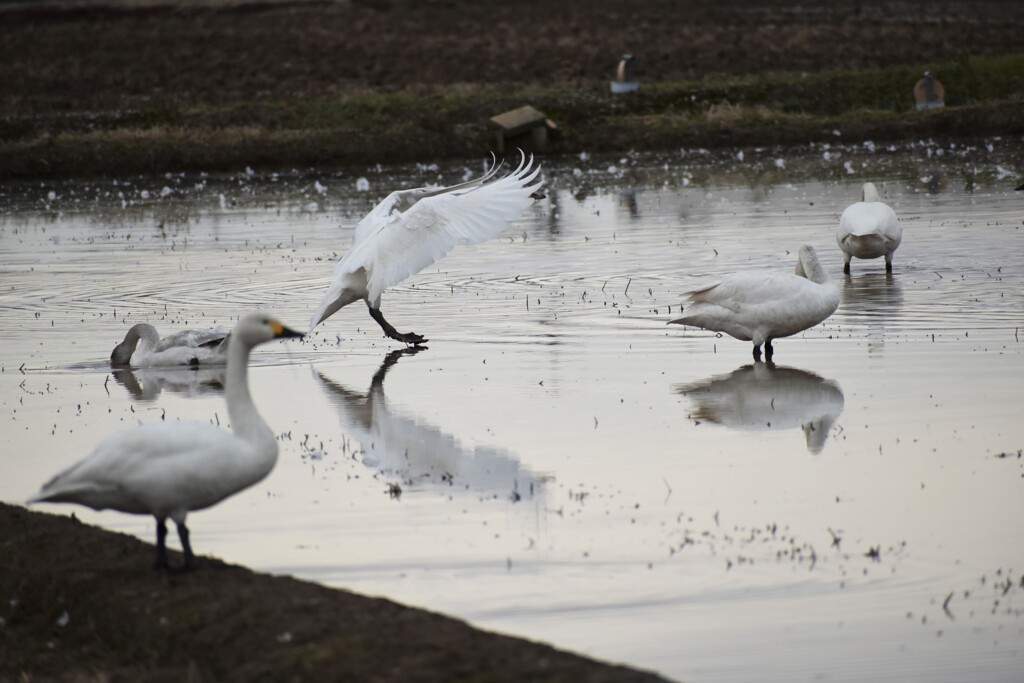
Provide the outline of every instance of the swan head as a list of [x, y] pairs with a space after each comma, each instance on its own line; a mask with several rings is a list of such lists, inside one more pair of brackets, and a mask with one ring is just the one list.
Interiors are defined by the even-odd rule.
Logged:
[[275, 339], [286, 338], [301, 338], [303, 334], [284, 325], [273, 317], [263, 313], [251, 313], [242, 318], [231, 333], [229, 344], [233, 345], [241, 344], [250, 349], [258, 345]]
[[124, 340], [113, 349], [110, 358], [111, 367], [118, 368], [129, 367], [131, 358], [135, 351], [140, 340], [150, 345], [154, 345], [159, 342], [159, 334], [153, 326], [147, 323], [138, 323], [130, 328], [126, 334]]
[[867, 182], [863, 184], [861, 191], [861, 202], [875, 202], [880, 201], [880, 196], [877, 189], [874, 184], [870, 182]]
[[802, 425], [801, 428], [804, 433], [808, 451], [814, 455], [820, 454], [824, 448], [831, 429], [836, 419], [837, 415], [831, 414], [827, 414]]
[[803, 277], [819, 284], [823, 284], [829, 281], [828, 276], [821, 264], [815, 249], [809, 245], [804, 245], [799, 248], [797, 262], [795, 272], [798, 276]]

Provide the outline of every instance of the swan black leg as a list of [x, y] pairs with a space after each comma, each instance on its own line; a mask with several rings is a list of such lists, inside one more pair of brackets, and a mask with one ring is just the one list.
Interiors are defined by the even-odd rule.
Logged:
[[847, 261], [844, 264], [844, 268], [843, 273], [849, 275], [851, 272], [850, 267], [850, 263], [851, 262]]
[[379, 309], [376, 309], [368, 304], [369, 312], [371, 316], [380, 326], [386, 335], [391, 338], [407, 344], [421, 344], [427, 341], [423, 336], [415, 333], [400, 333], [389, 323], [388, 323]]
[[888, 273], [892, 273], [893, 269], [891, 260], [887, 260], [886, 263], [886, 272]]
[[165, 519], [157, 518], [157, 544], [156, 557], [154, 565], [154, 569], [161, 569], [165, 570], [169, 568], [166, 547], [167, 528]]
[[184, 555], [184, 563], [183, 570], [190, 570], [195, 569], [197, 565], [197, 561], [191, 547], [189, 538], [190, 534], [186, 525], [183, 521], [177, 524], [178, 535], [181, 543]]
[[766, 361], [771, 362], [773, 356], [774, 350], [770, 339], [765, 342], [765, 355]]
[[753, 357], [755, 361], [761, 361], [762, 355], [761, 351], [761, 347], [759, 344], [755, 344], [753, 348]]

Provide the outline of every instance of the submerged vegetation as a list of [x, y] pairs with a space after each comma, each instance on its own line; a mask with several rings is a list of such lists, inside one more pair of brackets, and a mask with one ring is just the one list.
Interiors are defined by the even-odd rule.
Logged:
[[[557, 87], [512, 90], [490, 86], [391, 92], [365, 91], [343, 95], [193, 104], [169, 100], [151, 101], [136, 109], [112, 112], [66, 111], [28, 117], [7, 116], [0, 121], [0, 178], [72, 177], [194, 170], [233, 170], [246, 165], [270, 169], [363, 163], [418, 161], [477, 155], [494, 148], [496, 136], [487, 119], [505, 110], [530, 102], [557, 123], [560, 134], [554, 150], [564, 152], [779, 145], [824, 141], [894, 140], [915, 137], [959, 138], [1024, 133], [1024, 53], [993, 57], [972, 57], [944, 63], [810, 73], [778, 73], [683, 82], [644, 84], [638, 92], [624, 96], [610, 95], [606, 82]], [[917, 112], [910, 89], [927, 67], [946, 86], [946, 108]]]

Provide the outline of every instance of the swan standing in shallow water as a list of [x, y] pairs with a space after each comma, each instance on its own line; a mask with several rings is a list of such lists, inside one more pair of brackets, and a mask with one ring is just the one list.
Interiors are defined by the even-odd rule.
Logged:
[[214, 328], [179, 331], [161, 339], [155, 327], [147, 323], [138, 323], [130, 328], [123, 341], [113, 348], [110, 358], [110, 365], [115, 368], [134, 367], [132, 368], [183, 365], [193, 365], [225, 362], [227, 346], [225, 340], [229, 333], [222, 328]]
[[533, 203], [542, 184], [537, 178], [540, 168], [532, 166], [533, 159], [524, 155], [518, 168], [500, 179], [487, 183], [497, 172], [498, 166], [494, 165], [481, 177], [458, 185], [436, 188], [422, 188], [393, 192], [375, 207], [356, 227], [352, 247], [337, 265], [332, 282], [311, 319], [309, 332], [342, 307], [359, 300], [366, 301], [370, 314], [388, 337], [410, 344], [421, 344], [427, 339], [415, 333], [400, 333], [385, 319], [380, 310], [381, 297], [385, 289], [420, 271], [448, 253], [461, 241], [474, 244], [496, 236]]
[[902, 239], [902, 231], [895, 213], [888, 205], [881, 201], [877, 190], [873, 183], [867, 182], [862, 186], [861, 201], [848, 206], [842, 213], [837, 233], [837, 242], [844, 255], [844, 273], [849, 274], [851, 258], [872, 259], [885, 256], [886, 272], [892, 272], [892, 258]]
[[756, 360], [761, 358], [761, 344], [765, 345], [766, 357], [770, 360], [773, 354], [772, 340], [792, 335], [814, 326], [826, 319], [837, 309], [840, 299], [839, 290], [824, 270], [813, 247], [804, 245], [800, 249], [795, 273], [759, 272], [742, 272], [729, 275], [714, 283], [689, 293], [691, 304], [684, 316], [669, 323], [689, 325], [727, 334], [737, 339], [754, 342], [753, 355]]
[[185, 521], [189, 511], [204, 509], [259, 482], [268, 475], [276, 463], [278, 446], [273, 432], [258, 413], [250, 395], [247, 380], [249, 353], [256, 345], [278, 338], [303, 336], [262, 314], [250, 314], [242, 319], [231, 334], [227, 350], [226, 399], [233, 434], [207, 423], [158, 422], [117, 433], [103, 440], [89, 456], [51, 479], [29, 502], [67, 502], [80, 504], [96, 510], [112, 509], [127, 513], [153, 515], [157, 521], [157, 568], [168, 568], [166, 547], [167, 517], [175, 521], [185, 558], [185, 569], [196, 566]]

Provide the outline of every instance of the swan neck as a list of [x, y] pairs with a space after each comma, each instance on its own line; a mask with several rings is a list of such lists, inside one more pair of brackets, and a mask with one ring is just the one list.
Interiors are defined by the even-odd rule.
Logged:
[[[818, 284], [825, 284], [829, 282], [830, 278], [818, 259], [815, 253], [812, 252], [808, 253], [802, 253], [798, 265], [798, 274], [801, 274], [808, 279]], [[804, 272], [799, 273], [800, 269]]]
[[226, 386], [225, 393], [231, 427], [236, 436], [257, 446], [270, 445], [276, 455], [276, 442], [272, 431], [260, 415], [253, 403], [248, 384], [248, 362], [251, 349], [234, 335], [229, 341], [227, 355]]
[[876, 187], [873, 183], [870, 182], [863, 184], [861, 196], [862, 202], [876, 202], [880, 201], [880, 197]]
[[133, 329], [135, 333], [131, 342], [132, 355], [137, 351], [150, 352], [155, 351], [160, 341], [160, 335], [153, 326], [146, 324], [138, 324]]

